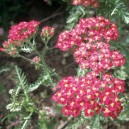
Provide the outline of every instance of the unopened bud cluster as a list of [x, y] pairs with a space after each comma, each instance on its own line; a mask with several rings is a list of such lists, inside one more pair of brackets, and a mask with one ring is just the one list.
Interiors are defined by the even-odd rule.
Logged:
[[52, 37], [54, 34], [54, 28], [52, 27], [46, 26], [42, 28], [41, 37], [46, 38], [48, 37]]

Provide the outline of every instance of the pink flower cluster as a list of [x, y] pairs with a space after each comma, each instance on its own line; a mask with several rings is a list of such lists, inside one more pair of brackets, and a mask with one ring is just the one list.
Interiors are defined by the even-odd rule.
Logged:
[[97, 0], [72, 0], [72, 4], [75, 5], [80, 5], [81, 4], [85, 6], [90, 6], [90, 5], [94, 7], [99, 7], [99, 4]]
[[94, 44], [93, 44], [89, 42], [88, 43], [84, 44], [86, 43], [81, 43], [81, 45], [77, 48], [74, 50], [74, 56], [76, 61], [80, 66], [83, 69], [87, 68], [88, 69], [92, 69], [94, 71], [99, 72], [103, 72], [105, 70], [109, 70], [114, 67], [118, 67], [123, 65], [125, 62], [125, 60], [122, 54], [117, 50], [110, 50], [110, 45], [102, 42], [97, 42]]
[[55, 31], [53, 27], [46, 26], [42, 28], [42, 31], [40, 35], [42, 38], [52, 37], [54, 35], [54, 31]]
[[8, 38], [14, 41], [22, 41], [32, 36], [36, 33], [36, 30], [40, 23], [36, 21], [31, 21], [29, 22], [20, 22], [19, 24], [12, 26], [9, 32]]
[[64, 51], [68, 50], [74, 46], [75, 50], [74, 51], [74, 56], [76, 61], [81, 67], [82, 68], [89, 68], [93, 70], [93, 71], [97, 71], [99, 72], [105, 70], [105, 69], [108, 70], [114, 67], [122, 66], [125, 62], [125, 60], [122, 54], [118, 51], [116, 51], [110, 50], [110, 47], [109, 42], [112, 40], [117, 40], [119, 35], [118, 33], [117, 26], [113, 23], [101, 16], [100, 16], [96, 18], [90, 18], [84, 19], [84, 18], [79, 21], [79, 25], [78, 23], [73, 29], [69, 31], [65, 31], [59, 35], [57, 44], [56, 45], [57, 48], [59, 48]]
[[101, 16], [100, 16], [96, 18], [92, 17], [93, 18], [84, 18], [80, 19], [79, 23], [73, 29], [69, 31], [65, 31], [60, 34], [58, 38], [58, 43], [57, 41], [56, 47], [64, 51], [69, 49], [75, 45], [76, 46], [80, 46], [81, 43], [85, 42], [85, 43], [89, 42], [94, 43], [100, 41], [108, 43], [111, 40], [117, 40], [119, 35], [117, 27], [114, 23], [112, 23], [107, 19]]
[[76, 62], [80, 65], [82, 69], [88, 69], [91, 71], [84, 76], [79, 78], [77, 77], [68, 77], [63, 79], [58, 83], [57, 87], [57, 91], [55, 95], [53, 95], [53, 100], [65, 106], [62, 109], [62, 113], [67, 116], [71, 115], [74, 116], [78, 116], [82, 110], [86, 116], [92, 116], [95, 114], [103, 114], [104, 116], [116, 118], [120, 113], [123, 108], [122, 104], [118, 97], [118, 95], [124, 91], [124, 81], [114, 77], [109, 70], [115, 67], [119, 67], [125, 64], [125, 59], [121, 53], [117, 50], [111, 50], [109, 42], [112, 40], [117, 40], [119, 35], [118, 33], [117, 26], [113, 23], [101, 16], [97, 17], [98, 18], [93, 18], [81, 19], [77, 25], [73, 29], [69, 31], [65, 31], [59, 35], [58, 40], [56, 47], [64, 51], [68, 50], [73, 47], [73, 54]]
[[0, 51], [3, 51], [11, 55], [16, 55], [18, 52], [17, 48], [19, 48], [23, 46], [26, 39], [31, 38], [35, 34], [40, 23], [36, 21], [31, 21], [29, 22], [20, 22], [19, 24], [12, 26], [9, 32], [8, 39], [8, 40], [3, 42], [3, 48], [0, 49]]
[[60, 104], [64, 105], [62, 109], [62, 113], [67, 116], [71, 115], [76, 117], [77, 116], [79, 115], [82, 110], [84, 112], [86, 116], [93, 116], [94, 114], [98, 114], [103, 113], [103, 115], [107, 117], [108, 116], [115, 118], [118, 116], [122, 109], [122, 105], [119, 99], [118, 98], [118, 94], [124, 91], [124, 81], [121, 80], [116, 78], [113, 78], [112, 75], [108, 74], [103, 74], [102, 79], [100, 79], [93, 74], [93, 72], [89, 73], [86, 76], [78, 78], [76, 77], [68, 77], [64, 78], [58, 83], [57, 88], [58, 89], [55, 95], [54, 94], [52, 99]]

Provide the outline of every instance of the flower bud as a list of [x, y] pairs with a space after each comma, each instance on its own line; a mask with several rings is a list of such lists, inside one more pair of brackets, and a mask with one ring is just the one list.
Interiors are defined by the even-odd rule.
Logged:
[[52, 27], [46, 26], [42, 28], [42, 31], [40, 35], [42, 39], [45, 43], [49, 41], [50, 39], [54, 34], [54, 28]]
[[40, 62], [40, 58], [37, 56], [35, 56], [32, 60], [33, 63], [39, 63]]
[[4, 48], [0, 48], [0, 52], [4, 52]]

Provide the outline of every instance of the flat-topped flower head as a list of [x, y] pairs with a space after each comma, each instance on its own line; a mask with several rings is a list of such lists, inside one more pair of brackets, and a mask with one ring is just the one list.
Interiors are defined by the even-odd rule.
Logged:
[[89, 43], [102, 42], [108, 43], [112, 40], [117, 40], [119, 36], [118, 30], [116, 25], [113, 23], [112, 23], [107, 19], [101, 16], [95, 18], [94, 17], [88, 18], [84, 18], [80, 19], [79, 23], [72, 29], [69, 31], [65, 31], [60, 34], [57, 42], [56, 47], [64, 51], [68, 50], [74, 46], [79, 46], [83, 43], [86, 43], [84, 44], [91, 42]]
[[80, 33], [84, 35], [84, 39], [87, 41], [104, 41], [109, 42], [111, 40], [115, 40], [117, 39], [119, 35], [117, 27], [114, 23], [112, 23], [107, 19], [101, 16], [99, 16], [95, 18], [93, 17], [85, 19], [87, 18], [84, 18], [80, 19], [79, 24], [78, 23], [75, 27], [75, 31], [82, 31], [82, 30], [84, 31], [85, 29], [85, 33], [83, 32]]
[[64, 51], [69, 50], [72, 46], [81, 44], [82, 39], [76, 32], [71, 30], [72, 31], [65, 31], [60, 34], [58, 38], [58, 43], [57, 41], [56, 47]]
[[[109, 74], [106, 74], [102, 75], [101, 80], [98, 75], [93, 74], [93, 72], [90, 72], [84, 76], [79, 78], [77, 77], [67, 77], [60, 80], [57, 86], [57, 92], [53, 95], [52, 99], [63, 106], [62, 111], [62, 112], [65, 116], [69, 116], [71, 115], [75, 117], [79, 116], [81, 111], [83, 111], [84, 112], [86, 116], [93, 116], [94, 114], [98, 114], [102, 113], [103, 115], [107, 117], [111, 117], [116, 118], [120, 113], [122, 109], [122, 105], [119, 99], [118, 98], [119, 93], [122, 93], [124, 90], [124, 81], [119, 79], [115, 78]], [[120, 108], [117, 107], [119, 106]], [[110, 79], [110, 83], [109, 81]], [[119, 82], [119, 86], [118, 84]]]
[[[40, 23], [36, 21], [33, 20], [29, 22], [20, 22], [19, 24], [11, 26], [11, 29], [9, 31], [8, 40], [3, 42], [2, 46], [4, 47], [0, 49], [2, 50], [6, 53], [11, 54], [9, 55], [14, 56], [19, 55], [17, 54], [21, 51], [24, 51], [24, 48], [31, 49], [30, 43], [30, 39], [35, 35], [38, 27]], [[33, 50], [29, 50], [31, 51]]]
[[11, 28], [9, 32], [8, 38], [14, 41], [24, 41], [24, 40], [29, 38], [33, 36], [36, 32], [37, 31], [37, 27], [38, 27], [40, 23], [36, 21], [33, 20], [29, 22], [20, 22], [19, 24], [11, 26]]
[[125, 61], [125, 59], [121, 53], [119, 51], [115, 50], [116, 51], [110, 50], [110, 45], [106, 43], [102, 42], [97, 42], [94, 44], [89, 42], [87, 43], [82, 43], [79, 47], [74, 50], [74, 55], [75, 61], [79, 64], [82, 69], [86, 69], [84, 68], [90, 69], [97, 72], [103, 72], [105, 70], [109, 70], [115, 67], [119, 67], [123, 65], [124, 65]]

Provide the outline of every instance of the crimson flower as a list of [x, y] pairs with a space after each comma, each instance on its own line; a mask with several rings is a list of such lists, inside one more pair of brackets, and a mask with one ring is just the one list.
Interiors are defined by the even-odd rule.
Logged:
[[36, 21], [33, 20], [29, 22], [20, 22], [19, 24], [11, 26], [11, 28], [9, 32], [8, 38], [14, 41], [22, 41], [33, 36], [36, 32], [37, 28], [38, 27], [40, 23]]
[[72, 77], [72, 76], [64, 78], [61, 80], [59, 82], [56, 89], [57, 89], [57, 92], [53, 95], [52, 99], [56, 102], [62, 105], [63, 105], [62, 112], [65, 116], [69, 116], [71, 115], [75, 117], [79, 116], [81, 111], [83, 111], [86, 116], [92, 116], [95, 114], [102, 114], [106, 117], [111, 117], [116, 118], [120, 113], [123, 107], [122, 106], [121, 102], [118, 97], [119, 93], [122, 93], [124, 90], [124, 85], [125, 85], [124, 81], [117, 78], [115, 78], [111, 75], [109, 74], [105, 74], [101, 76], [101, 80], [98, 75], [96, 77], [93, 73], [92, 71], [85, 76], [79, 78], [77, 77]]

